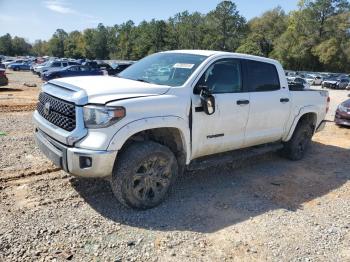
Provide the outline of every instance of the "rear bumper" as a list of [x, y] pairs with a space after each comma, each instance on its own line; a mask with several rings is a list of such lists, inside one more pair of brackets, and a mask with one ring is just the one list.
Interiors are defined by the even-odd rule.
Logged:
[[111, 176], [115, 160], [117, 155], [117, 151], [104, 151], [90, 150], [72, 147], [68, 147], [53, 139], [41, 131], [37, 129], [35, 133], [35, 139], [39, 148], [44, 154], [48, 158], [56, 165], [72, 175], [83, 177], [102, 177]]

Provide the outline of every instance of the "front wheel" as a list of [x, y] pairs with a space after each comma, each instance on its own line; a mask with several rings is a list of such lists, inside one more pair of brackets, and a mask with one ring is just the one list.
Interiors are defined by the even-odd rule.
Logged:
[[173, 185], [178, 173], [178, 163], [173, 153], [167, 147], [152, 141], [147, 141], [143, 142], [136, 142], [125, 149], [118, 158], [113, 171], [111, 183], [112, 189], [117, 199], [126, 206], [138, 209], [148, 209], [159, 205], [166, 197], [169, 191]]

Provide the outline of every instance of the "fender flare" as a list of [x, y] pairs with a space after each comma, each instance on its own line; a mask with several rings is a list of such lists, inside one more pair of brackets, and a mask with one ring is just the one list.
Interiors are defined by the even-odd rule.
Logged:
[[319, 117], [317, 112], [320, 110], [315, 106], [311, 105], [309, 106], [301, 107], [297, 115], [295, 116], [291, 126], [288, 133], [287, 134], [282, 140], [285, 142], [290, 140], [300, 119], [302, 116], [308, 113], [312, 113], [316, 114], [316, 121], [315, 125], [317, 128], [319, 120]]
[[119, 151], [128, 139], [134, 135], [140, 132], [152, 129], [161, 128], [175, 128], [179, 130], [181, 135], [183, 146], [186, 156], [186, 164], [190, 163], [191, 148], [190, 131], [187, 123], [183, 118], [176, 116], [160, 116], [158, 117], [152, 117], [140, 119], [130, 122], [122, 127], [115, 133], [108, 146], [108, 150], [114, 150]]

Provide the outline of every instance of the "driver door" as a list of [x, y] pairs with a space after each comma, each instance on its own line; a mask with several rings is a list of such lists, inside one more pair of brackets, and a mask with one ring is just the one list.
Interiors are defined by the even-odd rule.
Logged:
[[[244, 145], [245, 131], [248, 119], [250, 104], [250, 94], [247, 92], [243, 92], [241, 66], [240, 59], [222, 59], [218, 60], [209, 66], [196, 85], [192, 99], [192, 112], [193, 117], [192, 132], [192, 159], [207, 155], [238, 149]], [[203, 110], [200, 97], [198, 93], [199, 87], [206, 87], [215, 98], [215, 112], [211, 115], [207, 115]]]

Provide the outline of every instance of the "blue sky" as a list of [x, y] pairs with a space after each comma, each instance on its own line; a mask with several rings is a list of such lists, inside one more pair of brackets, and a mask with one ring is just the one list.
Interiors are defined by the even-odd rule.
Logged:
[[[137, 25], [141, 20], [162, 19], [166, 19], [181, 11], [187, 10], [191, 12], [198, 11], [202, 13], [206, 13], [214, 9], [221, 0], [116, 0], [0, 0], [0, 35], [7, 33], [24, 37], [28, 40], [32, 42], [37, 39], [49, 39], [57, 28], [61, 28], [69, 32], [75, 30], [81, 30], [91, 27], [96, 27], [99, 22], [108, 25], [119, 24], [128, 20], [133, 20]], [[265, 11], [273, 8], [279, 5], [287, 12], [296, 9], [298, 0], [235, 0], [239, 13], [248, 19], [260, 15]]]

